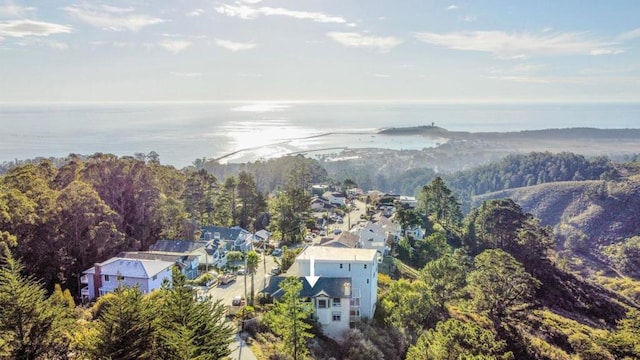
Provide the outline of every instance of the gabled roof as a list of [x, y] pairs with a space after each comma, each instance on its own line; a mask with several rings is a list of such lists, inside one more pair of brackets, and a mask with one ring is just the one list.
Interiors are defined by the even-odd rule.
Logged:
[[104, 275], [120, 275], [125, 277], [144, 278], [148, 279], [167, 269], [174, 265], [174, 262], [163, 261], [159, 260], [144, 260], [115, 257], [86, 270], [82, 273], [89, 274], [95, 274], [96, 270], [96, 266], [101, 266], [100, 273]]
[[172, 262], [170, 261], [183, 263], [187, 261], [191, 261], [197, 258], [197, 255], [187, 255], [180, 253], [161, 252], [151, 251], [133, 251], [129, 252], [122, 252], [117, 255], [117, 257], [124, 258], [146, 260], [158, 260]]
[[[351, 296], [344, 293], [345, 285], [347, 283], [350, 289], [351, 286], [351, 278], [320, 277], [312, 288], [305, 277], [299, 277], [303, 284], [303, 288], [300, 293], [300, 297], [314, 297], [323, 294], [331, 298], [348, 298]], [[274, 297], [279, 298], [283, 295], [283, 291], [279, 286], [282, 281], [288, 277], [282, 276], [272, 276], [269, 280], [269, 284], [261, 292], [270, 294]]]
[[358, 235], [345, 231], [343, 231], [338, 237], [330, 241], [324, 243], [320, 242], [322, 246], [344, 247], [353, 248], [357, 248], [359, 244], [360, 238]]
[[149, 251], [158, 251], [165, 252], [182, 253], [187, 254], [192, 252], [198, 249], [203, 248], [207, 245], [206, 241], [180, 240], [158, 240], [157, 242], [149, 247]]
[[230, 228], [228, 227], [210, 226], [206, 226], [202, 228], [202, 232], [201, 239], [204, 240], [207, 232], [211, 234], [211, 239], [215, 239], [216, 233], [220, 235], [220, 240], [232, 240], [234, 241], [241, 237], [241, 235], [248, 236], [250, 233], [246, 230], [240, 227], [236, 226]]

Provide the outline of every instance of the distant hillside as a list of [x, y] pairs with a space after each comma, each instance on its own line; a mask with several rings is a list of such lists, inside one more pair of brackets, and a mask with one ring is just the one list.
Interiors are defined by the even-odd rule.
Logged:
[[486, 200], [495, 198], [508, 197], [520, 204], [524, 210], [533, 214], [540, 219], [544, 225], [549, 225], [553, 227], [560, 242], [565, 241], [588, 241], [592, 244], [600, 246], [608, 245], [625, 239], [640, 234], [640, 200], [640, 181], [627, 179], [622, 181], [581, 181], [549, 183], [535, 186], [504, 190], [473, 197], [473, 206], [477, 206]]

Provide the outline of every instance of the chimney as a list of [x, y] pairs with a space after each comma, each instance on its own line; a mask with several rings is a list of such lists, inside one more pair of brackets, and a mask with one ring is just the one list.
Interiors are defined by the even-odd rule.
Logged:
[[102, 286], [101, 264], [95, 262], [94, 266], [95, 272], [93, 276], [94, 276], [93, 287], [94, 285], [94, 299], [99, 297], [99, 290]]
[[220, 240], [221, 238], [221, 236], [219, 232], [214, 232], [213, 237], [215, 238], [213, 239]]
[[204, 233], [204, 240], [208, 241], [211, 240], [212, 240], [212, 236], [211, 232], [208, 231]]

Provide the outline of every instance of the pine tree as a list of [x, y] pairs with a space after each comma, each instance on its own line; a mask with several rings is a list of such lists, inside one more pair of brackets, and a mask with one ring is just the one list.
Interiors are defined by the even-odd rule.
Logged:
[[304, 359], [308, 351], [306, 344], [307, 339], [314, 336], [309, 332], [312, 326], [306, 322], [309, 318], [313, 311], [310, 303], [303, 302], [299, 295], [303, 285], [301, 281], [296, 278], [291, 277], [284, 280], [280, 283], [280, 287], [283, 291], [282, 301], [276, 301], [272, 310], [265, 315], [264, 320], [265, 324], [269, 327], [272, 332], [283, 339], [284, 345], [283, 352], [292, 356], [294, 360]]
[[100, 317], [95, 323], [92, 334], [85, 338], [85, 343], [80, 346], [84, 354], [93, 359], [156, 359], [154, 352], [154, 330], [152, 324], [153, 313], [150, 304], [146, 301], [138, 288], [128, 288], [120, 287], [115, 290], [113, 296], [108, 297]]
[[157, 300], [158, 316], [154, 322], [157, 334], [159, 352], [157, 358], [166, 359], [185, 359], [212, 360], [224, 358], [230, 354], [230, 346], [233, 330], [224, 320], [225, 309], [219, 300], [215, 302], [208, 298], [201, 302], [197, 301], [191, 289], [185, 287], [186, 278], [174, 267], [172, 287], [165, 283]]
[[23, 265], [13, 257], [6, 246], [0, 243], [0, 249], [3, 253], [1, 260], [0, 275], [0, 359], [42, 359], [57, 358], [64, 355], [68, 348], [68, 337], [64, 334], [72, 318], [72, 312], [64, 310], [53, 301], [47, 299], [45, 291], [39, 283], [32, 277], [26, 277], [22, 275]]

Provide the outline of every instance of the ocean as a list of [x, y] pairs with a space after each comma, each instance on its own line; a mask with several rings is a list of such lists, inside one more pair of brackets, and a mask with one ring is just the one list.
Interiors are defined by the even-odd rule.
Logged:
[[440, 104], [418, 103], [340, 102], [229, 102], [225, 103], [136, 103], [74, 104], [0, 104], [0, 162], [41, 157], [64, 157], [72, 153], [89, 155], [97, 152], [112, 153], [120, 156], [153, 151], [159, 153], [161, 163], [182, 167], [192, 164], [196, 159], [215, 158], [223, 162], [244, 162], [296, 153], [317, 154], [337, 151], [344, 147], [355, 148], [420, 149], [436, 146], [436, 141], [419, 136], [393, 136], [376, 134], [382, 128], [433, 125], [456, 131], [493, 132], [579, 127], [610, 128], [640, 128], [640, 103], [502, 104]]

